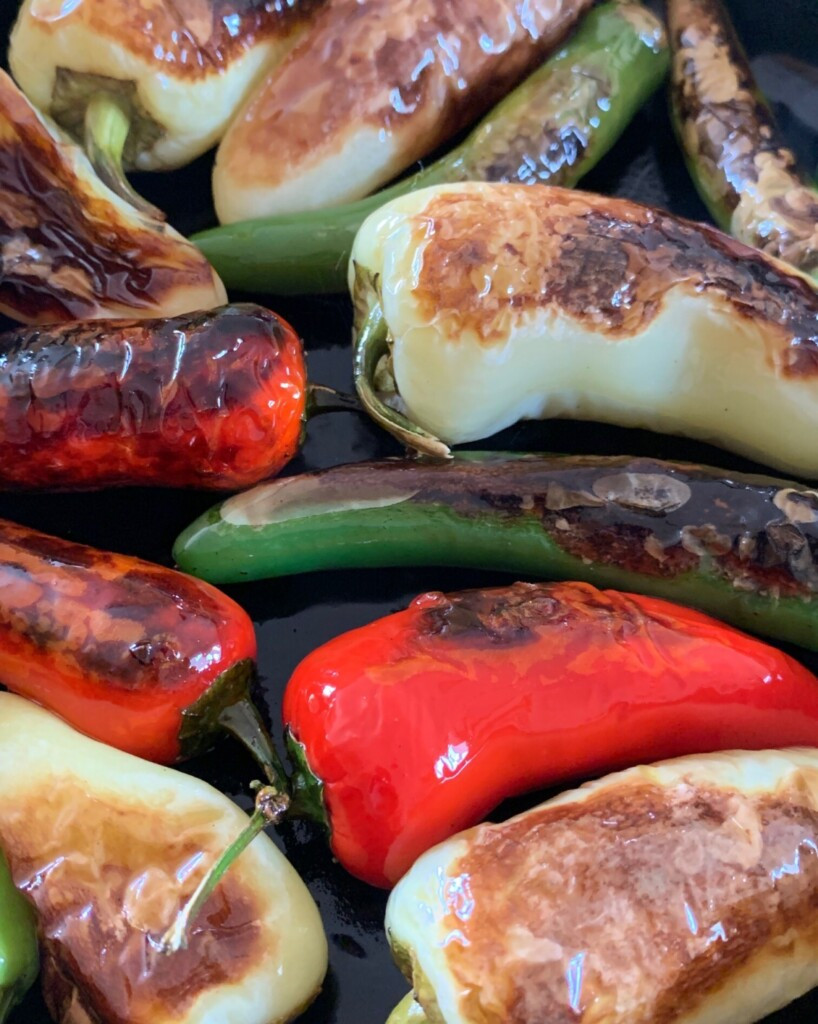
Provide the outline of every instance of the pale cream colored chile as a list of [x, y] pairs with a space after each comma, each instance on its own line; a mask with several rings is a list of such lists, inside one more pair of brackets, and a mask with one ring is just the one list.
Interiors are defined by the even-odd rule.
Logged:
[[813, 909], [818, 883], [818, 750], [797, 749], [754, 753], [736, 752], [689, 757], [625, 771], [564, 794], [505, 823], [478, 826], [423, 854], [389, 897], [386, 922], [389, 939], [430, 1024], [534, 1024], [545, 1019], [576, 1019], [579, 1024], [753, 1024], [818, 985], [818, 936]]
[[524, 418], [570, 417], [640, 427], [706, 440], [783, 470], [815, 479], [818, 471], [818, 296], [805, 275], [714, 230], [626, 201], [548, 187], [467, 183], [429, 188], [388, 203], [364, 223], [354, 245], [349, 273], [359, 328], [373, 302], [380, 302], [391, 342], [391, 372], [398, 395], [396, 404], [411, 420], [451, 445], [484, 438]]
[[210, 864], [247, 824], [247, 816], [227, 798], [199, 779], [130, 756], [80, 735], [50, 713], [19, 697], [0, 693], [0, 830], [16, 884], [37, 906], [43, 947], [44, 990], [52, 1012], [62, 1024], [100, 1019], [101, 1006], [87, 993], [90, 985], [102, 992], [113, 1010], [130, 1024], [276, 1024], [294, 1017], [317, 994], [327, 967], [327, 945], [318, 911], [303, 882], [269, 838], [261, 834], [237, 860], [193, 926], [189, 950], [166, 957], [155, 945]]

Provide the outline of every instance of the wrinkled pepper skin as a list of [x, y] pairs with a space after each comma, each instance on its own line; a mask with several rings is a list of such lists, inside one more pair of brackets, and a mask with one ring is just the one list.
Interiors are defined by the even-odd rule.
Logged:
[[720, 749], [818, 744], [818, 679], [786, 654], [695, 611], [652, 598], [598, 590], [582, 582], [547, 585], [519, 584], [504, 589], [421, 595], [407, 609], [339, 637], [316, 650], [298, 666], [286, 689], [283, 712], [297, 766], [296, 793], [324, 806], [334, 854], [351, 873], [374, 885], [393, 885], [421, 853], [465, 827], [478, 823], [502, 800], [525, 791], [643, 761]]
[[299, 444], [306, 399], [304, 361], [300, 341], [291, 327], [268, 310], [252, 305], [231, 305], [215, 310], [162, 320], [89, 322], [42, 329], [17, 329], [0, 337], [0, 488], [88, 489], [127, 484], [232, 489], [248, 485], [278, 472], [294, 454]]
[[317, 907], [297, 873], [267, 835], [259, 835], [231, 866], [190, 926], [187, 947], [165, 955], [158, 944], [213, 863], [247, 826], [249, 818], [228, 797], [192, 775], [146, 762], [83, 736], [47, 711], [15, 695], [0, 692], [0, 835], [16, 886], [36, 907], [41, 944], [43, 997], [55, 1024], [284, 1024], [302, 1012], [319, 991], [327, 966], [327, 944]]
[[173, 554], [180, 569], [218, 584], [337, 568], [438, 565], [504, 570], [536, 578], [571, 579], [662, 597], [693, 606], [742, 628], [818, 650], [818, 493], [783, 480], [640, 457], [560, 456], [490, 452], [461, 453], [445, 464], [402, 459], [346, 465], [269, 482], [228, 499], [196, 520], [178, 537]]
[[132, 206], [101, 182], [84, 153], [34, 108], [7, 74], [0, 69], [0, 178], [3, 188], [0, 210], [0, 311], [28, 324], [47, 324], [82, 319], [174, 316], [223, 304], [227, 300], [224, 286], [200, 252], [153, 211], [152, 217]]
[[6, 860], [0, 851], [0, 1024], [4, 1024], [11, 1010], [21, 1001], [36, 979], [39, 967], [39, 957], [37, 941], [35, 916], [32, 908], [24, 897], [16, 889]]
[[228, 287], [270, 294], [296, 294], [344, 291], [351, 244], [364, 219], [390, 199], [428, 185], [454, 181], [477, 180], [550, 183], [570, 187], [578, 183], [609, 150], [665, 76], [669, 62], [664, 28], [651, 12], [637, 3], [606, 3], [588, 12], [566, 44], [493, 109], [461, 144], [414, 175], [363, 200], [325, 209], [244, 221], [204, 232], [192, 238], [217, 270]]
[[6, 687], [51, 709], [80, 731], [117, 748], [155, 762], [170, 764], [212, 746], [219, 729], [218, 716], [224, 709], [246, 698], [257, 644], [251, 619], [237, 604], [211, 586], [178, 572], [131, 557], [99, 551], [0, 520], [0, 681]]
[[671, 96], [673, 121], [693, 182], [717, 224], [741, 240], [789, 263], [818, 280], [818, 190], [809, 184], [807, 175], [799, 171], [797, 158], [780, 132], [770, 107], [758, 88], [744, 50], [721, 0], [667, 0], [667, 13], [673, 55]]

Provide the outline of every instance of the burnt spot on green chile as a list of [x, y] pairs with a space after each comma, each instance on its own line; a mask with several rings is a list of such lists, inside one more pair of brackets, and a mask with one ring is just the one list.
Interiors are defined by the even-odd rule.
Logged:
[[[575, 557], [652, 577], [668, 578], [698, 570], [721, 577], [738, 589], [773, 596], [811, 596], [818, 593], [818, 493], [769, 478], [734, 474], [725, 478], [718, 470], [645, 458], [510, 456], [499, 453], [474, 459], [459, 457], [449, 464], [416, 463], [400, 461], [342, 466], [310, 476], [314, 484], [324, 480], [335, 497], [343, 490], [349, 493], [405, 492], [409, 503], [444, 508], [467, 520], [484, 516], [509, 525], [536, 523], [556, 545]], [[320, 489], [315, 496], [316, 508], [320, 503]]]

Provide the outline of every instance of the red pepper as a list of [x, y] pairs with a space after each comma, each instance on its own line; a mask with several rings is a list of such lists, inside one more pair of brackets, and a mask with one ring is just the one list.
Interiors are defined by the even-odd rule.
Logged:
[[47, 328], [19, 328], [0, 337], [0, 487], [80, 489], [123, 484], [151, 484], [229, 489], [244, 487], [278, 472], [298, 449], [306, 407], [306, 375], [301, 342], [291, 327], [270, 311], [254, 305], [230, 305], [217, 310], [157, 320], [79, 322]]
[[756, 749], [818, 744], [818, 679], [789, 656], [703, 614], [657, 599], [596, 589], [588, 584], [561, 583], [418, 597], [409, 608], [328, 642], [298, 665], [285, 693], [284, 716], [290, 735], [290, 751], [299, 766], [294, 780], [297, 804], [317, 816], [324, 809], [334, 854], [349, 871], [374, 885], [393, 885], [424, 850], [484, 818], [503, 799], [537, 787], [672, 756], [733, 748]]
[[95, 550], [0, 520], [0, 680], [6, 687], [51, 709], [80, 731], [110, 745], [152, 761], [169, 764], [198, 753], [212, 745], [220, 731], [227, 729], [243, 740], [271, 778], [278, 778], [278, 760], [247, 692], [253, 677], [256, 643], [252, 621], [236, 603], [210, 585], [180, 573], [130, 557]]

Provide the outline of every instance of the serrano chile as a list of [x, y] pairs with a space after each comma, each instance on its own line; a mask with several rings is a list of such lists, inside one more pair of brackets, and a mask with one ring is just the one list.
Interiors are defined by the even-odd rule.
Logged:
[[253, 624], [242, 608], [210, 585], [161, 566], [123, 555], [104, 552], [0, 520], [0, 681], [6, 687], [51, 709], [80, 731], [117, 748], [155, 762], [170, 764], [206, 751], [226, 729], [244, 742], [271, 781], [280, 781], [279, 763], [268, 735], [248, 694], [257, 650]]
[[293, 808], [329, 824], [333, 853], [350, 872], [375, 885], [393, 885], [423, 851], [484, 817], [497, 804], [516, 793], [646, 760], [730, 748], [758, 749], [799, 744], [818, 745], [818, 679], [786, 654], [699, 613], [653, 598], [599, 590], [582, 582], [549, 585], [519, 584], [503, 589], [420, 596], [409, 608], [337, 638], [312, 653], [297, 668], [285, 692], [283, 709], [295, 771]]
[[180, 568], [216, 584], [335, 568], [440, 565], [496, 569], [542, 578], [567, 578], [668, 598], [703, 610], [733, 624], [807, 647], [818, 648], [818, 492], [783, 480], [647, 458], [463, 452], [444, 464], [402, 459], [352, 464], [269, 482], [230, 498], [195, 521], [178, 538], [173, 553]]
[[299, 338], [288, 324], [263, 307], [233, 304], [216, 310], [153, 321], [98, 321], [37, 329], [19, 329], [0, 336], [0, 488], [86, 489], [128, 484], [233, 489], [260, 481], [280, 470], [298, 449], [307, 402], [304, 358]]

